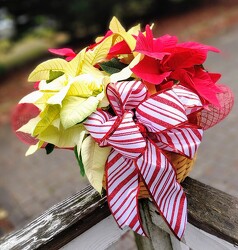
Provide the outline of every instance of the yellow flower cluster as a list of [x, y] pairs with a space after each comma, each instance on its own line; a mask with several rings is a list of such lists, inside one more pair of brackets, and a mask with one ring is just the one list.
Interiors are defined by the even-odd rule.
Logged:
[[[28, 80], [31, 82], [40, 81], [38, 89], [23, 98], [19, 103], [31, 103], [38, 107], [40, 111], [39, 115], [17, 130], [26, 133], [38, 139], [38, 143], [31, 146], [25, 155], [32, 154], [45, 143], [50, 143], [61, 148], [71, 148], [77, 146], [77, 150], [80, 151], [83, 140], [87, 132], [82, 124], [87, 117], [99, 107], [104, 107], [108, 106], [108, 102], [106, 98], [105, 91], [106, 85], [110, 82], [125, 79], [131, 76], [131, 72], [129, 66], [124, 69], [120, 72], [112, 75], [111, 76], [97, 67], [98, 64], [108, 60], [107, 57], [111, 47], [124, 40], [132, 51], [134, 50], [136, 44], [136, 40], [133, 35], [137, 35], [140, 29], [138, 25], [127, 31], [124, 29], [115, 17], [111, 21], [109, 28], [111, 32], [109, 36], [101, 38], [97, 38], [95, 45], [91, 48], [84, 48], [69, 62], [61, 58], [52, 59], [44, 62], [37, 66], [30, 75]], [[130, 55], [121, 55], [121, 59], [128, 64], [138, 60], [133, 52]]]

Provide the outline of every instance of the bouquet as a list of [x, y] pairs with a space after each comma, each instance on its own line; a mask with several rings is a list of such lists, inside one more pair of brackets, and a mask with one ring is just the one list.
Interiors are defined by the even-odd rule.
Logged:
[[114, 16], [110, 23], [109, 29], [105, 36], [97, 38], [94, 44], [88, 46], [77, 53], [68, 48], [49, 50], [60, 57], [48, 60], [38, 65], [29, 76], [29, 82], [35, 82], [35, 91], [22, 98], [17, 106], [13, 116], [13, 126], [19, 139], [31, 145], [25, 155], [31, 154], [44, 147], [49, 154], [54, 148], [73, 149], [79, 164], [82, 175], [86, 175], [92, 186], [100, 193], [105, 189], [110, 210], [120, 228], [129, 227], [138, 234], [146, 235], [141, 222], [138, 204], [139, 197], [150, 197], [160, 213], [175, 235], [180, 239], [184, 232], [187, 219], [187, 204], [185, 194], [179, 183], [186, 177], [195, 160], [197, 151], [205, 130], [215, 125], [228, 115], [233, 105], [233, 95], [229, 87], [217, 83], [221, 74], [208, 72], [203, 66], [209, 51], [220, 52], [215, 47], [194, 42], [179, 43], [176, 36], [165, 35], [155, 38], [152, 31], [153, 25], [147, 25], [142, 33], [139, 24], [126, 31]]

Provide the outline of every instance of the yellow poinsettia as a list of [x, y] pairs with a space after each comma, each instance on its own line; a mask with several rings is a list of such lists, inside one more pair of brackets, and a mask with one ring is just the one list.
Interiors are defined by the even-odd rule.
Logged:
[[38, 90], [31, 93], [23, 98], [19, 103], [32, 103], [39, 108], [40, 114], [18, 130], [30, 134], [39, 140], [38, 144], [33, 146], [28, 150], [27, 154], [33, 153], [45, 143], [51, 143], [58, 147], [68, 147], [81, 146], [83, 139], [87, 133], [82, 123], [87, 117], [99, 107], [104, 107], [109, 104], [105, 95], [105, 89], [107, 84], [114, 79], [119, 80], [126, 77], [130, 77], [132, 73], [128, 67], [113, 78], [97, 66], [101, 63], [109, 60], [111, 49], [121, 43], [127, 44], [130, 54], [124, 53], [115, 56], [120, 60], [128, 64], [134, 61], [137, 54], [133, 53], [136, 43], [135, 37], [141, 28], [138, 25], [126, 31], [115, 17], [111, 20], [109, 28], [112, 33], [102, 39], [92, 47], [84, 48], [70, 61], [59, 58], [48, 60], [38, 65], [29, 76], [28, 80], [34, 82], [39, 80]]
[[39, 143], [33, 146], [29, 149], [28, 154], [33, 153], [45, 142], [54, 144], [59, 147], [73, 147], [78, 144], [79, 138], [82, 138], [82, 133], [85, 134], [85, 129], [81, 123], [93, 112], [100, 106], [107, 106], [108, 102], [105, 99], [105, 87], [109, 82], [109, 78], [107, 74], [100, 70], [95, 66], [106, 58], [112, 43], [112, 37], [109, 37], [93, 49], [89, 50], [85, 49], [79, 52], [75, 58], [69, 62], [59, 58], [46, 61], [37, 66], [29, 76], [29, 81], [39, 81], [38, 90], [31, 93], [23, 98], [19, 103], [32, 103], [39, 108], [40, 112], [38, 116], [30, 120], [28, 123], [18, 130], [30, 134], [40, 140]]
[[[39, 82], [37, 90], [29, 94], [22, 99], [19, 103], [33, 103], [39, 110], [39, 114], [17, 130], [29, 134], [39, 140], [35, 145], [31, 145], [25, 155], [31, 155], [40, 148], [48, 144], [52, 144], [60, 148], [75, 148], [78, 159], [81, 159], [85, 173], [93, 187], [100, 193], [102, 189], [102, 181], [104, 174], [105, 163], [110, 152], [111, 147], [100, 147], [89, 134], [82, 122], [98, 108], [107, 107], [109, 103], [105, 94], [106, 87], [109, 82], [115, 82], [126, 79], [132, 76], [131, 65], [137, 64], [141, 59], [141, 55], [134, 51], [136, 46], [136, 38], [140, 30], [140, 25], [136, 25], [127, 31], [121, 24], [116, 17], [113, 17], [109, 26], [109, 31], [106, 36], [96, 39], [96, 44], [83, 49], [77, 54], [73, 53], [73, 58], [69, 61], [59, 58], [48, 60], [38, 65], [29, 76], [28, 80], [31, 82]], [[107, 65], [113, 58], [119, 64], [119, 68], [114, 73], [106, 69]]]

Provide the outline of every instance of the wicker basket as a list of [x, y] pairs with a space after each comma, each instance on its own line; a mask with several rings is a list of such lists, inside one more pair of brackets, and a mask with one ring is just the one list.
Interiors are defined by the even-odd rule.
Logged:
[[[173, 165], [176, 169], [176, 171], [177, 181], [180, 183], [187, 177], [192, 169], [194, 164], [196, 160], [196, 154], [195, 157], [192, 159], [190, 159], [184, 156], [174, 153], [170, 153], [172, 152], [168, 153], [167, 152], [167, 156], [173, 164]], [[140, 192], [138, 197], [139, 199], [143, 198], [147, 198], [150, 197], [149, 193], [145, 186], [143, 181], [141, 179], [140, 184]]]
[[[176, 169], [177, 180], [179, 183], [183, 181], [189, 174], [192, 169], [194, 164], [196, 160], [196, 154], [195, 157], [192, 159], [190, 159], [184, 156], [174, 153], [169, 152], [169, 153], [166, 154], [167, 156], [173, 164], [173, 165]], [[140, 184], [140, 192], [138, 197], [139, 199], [144, 198], [149, 198], [150, 196], [148, 191], [145, 186], [143, 181], [141, 179]], [[105, 176], [104, 175], [103, 184], [104, 189], [106, 186]]]

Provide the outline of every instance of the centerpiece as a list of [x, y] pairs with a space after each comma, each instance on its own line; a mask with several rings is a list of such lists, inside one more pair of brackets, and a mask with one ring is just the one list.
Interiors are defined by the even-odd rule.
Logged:
[[120, 228], [129, 227], [138, 234], [146, 235], [141, 222], [137, 199], [148, 197], [152, 199], [159, 212], [179, 240], [184, 232], [187, 219], [187, 203], [185, 194], [180, 184], [188, 174], [195, 162], [197, 151], [203, 136], [203, 132], [223, 120], [230, 112], [234, 99], [231, 90], [225, 85], [217, 84], [221, 74], [208, 72], [203, 66], [209, 51], [220, 52], [215, 47], [194, 42], [179, 42], [176, 36], [165, 35], [155, 38], [152, 31], [153, 26], [147, 25], [143, 33], [138, 25], [126, 31], [114, 16], [110, 23], [109, 29], [105, 36], [97, 38], [94, 44], [88, 46], [77, 53], [68, 48], [58, 49], [49, 49], [52, 53], [62, 57], [48, 60], [38, 65], [29, 76], [29, 81], [34, 82], [35, 91], [23, 97], [17, 106], [13, 115], [13, 127], [19, 139], [31, 145], [25, 155], [34, 154], [39, 149], [44, 147], [49, 154], [54, 148], [73, 149], [78, 162], [82, 175], [86, 175], [92, 186], [100, 193], [105, 189], [110, 210]]

